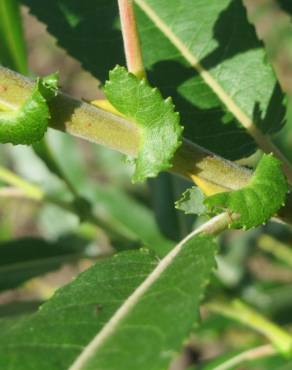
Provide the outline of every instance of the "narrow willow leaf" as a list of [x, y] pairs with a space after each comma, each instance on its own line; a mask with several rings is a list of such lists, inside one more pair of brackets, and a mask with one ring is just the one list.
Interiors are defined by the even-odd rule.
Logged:
[[54, 35], [59, 46], [63, 48], [72, 56], [82, 63], [83, 68], [91, 72], [95, 77], [104, 82], [108, 75], [108, 71], [113, 68], [117, 64], [125, 64], [122, 36], [120, 30], [118, 16], [118, 5], [116, 0], [99, 0], [95, 1], [89, 0], [72, 0], [68, 1], [60, 0], [51, 0], [42, 4], [37, 0], [20, 0], [23, 4], [29, 7], [31, 12], [38, 17], [38, 19], [46, 24], [49, 32]]
[[37, 142], [32, 146], [32, 148], [34, 152], [44, 163], [50, 172], [51, 172], [61, 179], [63, 182], [64, 180], [64, 175], [61, 169], [61, 168], [57, 162], [52, 150], [51, 149], [48, 144], [46, 140], [42, 140]]
[[159, 174], [159, 176], [153, 179], [149, 179], [148, 182], [151, 198], [151, 202], [155, 214], [155, 218], [158, 225], [163, 234], [172, 240], [178, 241], [192, 231], [193, 227], [194, 219], [193, 217], [189, 217], [175, 208], [175, 201], [180, 194], [188, 188], [189, 182], [184, 179], [169, 173], [164, 172]]
[[111, 369], [115, 370], [120, 369], [137, 370], [135, 369], [156, 370], [165, 369], [175, 354], [181, 347], [183, 342], [187, 337], [198, 318], [198, 308], [200, 299], [211, 271], [214, 266], [214, 258], [216, 250], [216, 245], [209, 236], [197, 236], [185, 243], [180, 244], [164, 259], [157, 266], [149, 276], [123, 305], [112, 319], [84, 350], [82, 354], [69, 370]]
[[27, 99], [19, 110], [15, 111], [8, 111], [0, 112], [0, 142], [2, 143], [23, 144], [30, 145], [42, 139], [47, 129], [50, 114], [47, 102], [57, 95], [57, 87], [58, 79], [56, 74], [53, 74], [46, 77], [38, 79], [31, 96]]
[[265, 336], [273, 345], [277, 350], [285, 356], [291, 358], [292, 352], [292, 336], [286, 329], [279, 326], [278, 324], [271, 321], [253, 308], [249, 306], [245, 303], [238, 299], [236, 299], [229, 302], [219, 301], [215, 302], [208, 302], [208, 309], [214, 313], [218, 313], [229, 319], [233, 320], [247, 326]]
[[12, 320], [12, 324], [15, 324], [15, 320], [12, 319], [17, 317], [17, 321], [18, 320], [20, 316], [28, 315], [36, 312], [43, 302], [42, 300], [38, 300], [34, 299], [25, 301], [20, 301], [16, 299], [11, 300], [9, 303], [5, 303], [0, 305], [0, 330], [1, 334], [0, 335], [3, 335], [1, 324], [2, 318], [5, 320], [7, 318], [11, 318]]
[[11, 0], [7, 1], [0, 1], [0, 41], [1, 45], [0, 56], [0, 61], [3, 65], [14, 69], [23, 74], [27, 74], [28, 70], [27, 62], [26, 47], [23, 32], [20, 11], [20, 5], [18, 0]]
[[71, 283], [57, 291], [53, 298], [41, 307], [38, 313], [21, 323], [17, 322], [10, 331], [5, 332], [5, 337], [0, 336], [0, 369], [15, 370], [40, 369], [45, 370], [67, 370], [83, 349], [109, 319], [123, 302], [143, 281], [156, 265], [157, 261], [148, 252], [144, 251], [134, 251], [121, 253], [112, 258], [104, 259], [80, 275]]
[[62, 370], [75, 369], [150, 370], [166, 368], [176, 351], [178, 351], [189, 334], [198, 317], [198, 305], [214, 265], [214, 256], [216, 252], [216, 244], [208, 236], [198, 236], [179, 244], [167, 257], [160, 261], [146, 250], [123, 252], [111, 258], [105, 259], [78, 276], [76, 280], [59, 290], [49, 302], [42, 306], [39, 312], [9, 329], [5, 333], [5, 337], [0, 336], [0, 368], [14, 370], [40, 369], [45, 370]]
[[[263, 346], [250, 348], [243, 351], [235, 351], [226, 353], [216, 358], [201, 368], [201, 370], [234, 370], [243, 368], [238, 366], [245, 366], [243, 367], [250, 366], [247, 368], [251, 369], [250, 365], [254, 369], [256, 368], [262, 370], [273, 370], [275, 369], [280, 370], [279, 366], [287, 362], [287, 360], [278, 354], [272, 346], [268, 345]], [[258, 354], [262, 354], [262, 359], [260, 355], [257, 357]], [[259, 367], [255, 367], [258, 365]]]
[[188, 189], [183, 193], [181, 198], [175, 203], [176, 208], [180, 210], [185, 212], [187, 214], [194, 214], [201, 215], [206, 213], [207, 209], [206, 205], [204, 203], [205, 197], [203, 193], [199, 187], [194, 186]]
[[82, 250], [72, 246], [64, 245], [60, 242], [50, 242], [37, 238], [24, 238], [0, 243], [0, 291], [6, 289], [11, 289], [16, 287], [20, 284], [31, 278], [59, 268], [64, 263], [69, 261], [76, 260], [82, 255]]
[[[109, 186], [103, 186], [97, 183], [92, 186], [92, 194], [90, 198], [93, 203], [97, 198], [98, 200], [95, 209], [96, 212], [102, 216], [112, 225], [116, 227], [129, 238], [138, 241], [148, 248], [152, 250], [160, 257], [162, 257], [174, 247], [175, 243], [163, 236], [157, 225], [153, 212], [147, 207], [115, 187]], [[132, 212], [125, 212], [126, 209], [130, 209]], [[118, 240], [115, 244], [119, 244]]]
[[158, 173], [171, 167], [171, 160], [175, 152], [181, 144], [182, 129], [178, 112], [175, 112], [171, 98], [164, 100], [158, 89], [152, 87], [147, 83], [145, 79], [140, 80], [135, 76], [127, 71], [124, 67], [117, 66], [110, 72], [109, 81], [106, 82], [104, 90], [107, 97], [111, 104], [120, 112], [129, 119], [138, 125], [141, 130], [141, 141], [138, 156], [135, 161], [136, 167], [133, 182], [142, 181], [148, 177], [155, 177]]
[[285, 202], [285, 198], [288, 191], [288, 187], [286, 179], [281, 169], [281, 162], [271, 155], [264, 155], [258, 165], [249, 185], [237, 191], [220, 193], [209, 197], [204, 202], [210, 210], [218, 214], [224, 210], [229, 210], [240, 215], [240, 218], [232, 223], [231, 227], [240, 228], [242, 227], [247, 229], [261, 225], [271, 218]]

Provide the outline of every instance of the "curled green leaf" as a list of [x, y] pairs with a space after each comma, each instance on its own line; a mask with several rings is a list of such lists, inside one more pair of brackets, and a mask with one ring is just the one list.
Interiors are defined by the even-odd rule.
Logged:
[[49, 118], [50, 120], [50, 114], [47, 102], [57, 95], [57, 89], [58, 77], [56, 73], [42, 78], [38, 78], [32, 94], [24, 103], [20, 109], [13, 111], [0, 112], [0, 143], [11, 143], [15, 145], [19, 144], [30, 145], [42, 139], [47, 129]]
[[109, 73], [109, 81], [106, 82], [104, 90], [107, 98], [114, 107], [131, 121], [138, 125], [141, 130], [141, 138], [139, 152], [135, 161], [136, 167], [133, 178], [133, 182], [142, 181], [148, 177], [154, 177], [161, 171], [166, 170], [172, 166], [171, 161], [174, 154], [182, 142], [181, 137], [183, 128], [180, 125], [180, 119], [179, 114], [175, 112], [171, 97], [164, 100], [158, 89], [151, 87], [145, 79], [140, 80], [134, 75], [130, 73], [123, 67], [117, 66]]
[[275, 158], [272, 154], [268, 155], [264, 155], [259, 163], [253, 176], [249, 184], [243, 188], [239, 190], [231, 192], [225, 192], [216, 194], [209, 197], [204, 202], [211, 212], [219, 213], [223, 210], [228, 210], [241, 216], [238, 219], [232, 222], [231, 227], [236, 228], [242, 228], [247, 229], [261, 225], [271, 218], [284, 204], [286, 195], [288, 188], [287, 182], [281, 168], [281, 162]]

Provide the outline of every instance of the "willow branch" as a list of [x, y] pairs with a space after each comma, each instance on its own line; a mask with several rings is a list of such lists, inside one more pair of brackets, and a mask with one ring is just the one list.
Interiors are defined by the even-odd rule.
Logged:
[[229, 359], [223, 363], [213, 368], [213, 370], [230, 370], [236, 368], [234, 367], [241, 364], [244, 362], [248, 361], [252, 361], [260, 358], [267, 357], [277, 354], [275, 350], [272, 346], [268, 344], [268, 345], [259, 346], [245, 351]]
[[271, 254], [280, 261], [283, 262], [291, 267], [292, 267], [292, 250], [291, 245], [289, 245], [277, 240], [271, 236], [267, 234], [262, 234], [264, 235], [261, 235], [257, 242], [259, 248], [266, 252], [267, 252]]
[[[140, 140], [140, 133], [138, 127], [133, 123], [121, 117], [84, 102], [76, 100], [64, 94], [60, 93], [50, 104], [51, 118], [50, 126], [55, 129], [65, 131], [70, 134], [107, 147], [133, 157], [137, 156]], [[244, 186], [249, 182], [252, 172], [242, 167], [224, 159], [197, 145], [184, 139], [182, 146], [175, 154], [171, 171], [195, 182], [210, 194], [225, 191], [236, 190]], [[9, 110], [17, 110], [30, 95], [34, 85], [32, 81], [12, 71], [0, 66], [0, 109]], [[280, 210], [279, 217], [286, 222], [292, 223], [292, 197], [290, 196], [287, 202], [287, 206]]]

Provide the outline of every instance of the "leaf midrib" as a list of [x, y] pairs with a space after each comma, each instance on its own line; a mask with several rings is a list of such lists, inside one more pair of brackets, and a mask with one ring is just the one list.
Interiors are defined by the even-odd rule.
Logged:
[[259, 133], [254, 123], [236, 103], [232, 98], [214, 78], [204, 66], [200, 63], [198, 59], [179, 37], [163, 21], [151, 6], [144, 0], [135, 0], [135, 2], [141, 9], [151, 20], [155, 25], [167, 38], [179, 51], [189, 64], [198, 72], [205, 82], [225, 105], [228, 109], [246, 129], [248, 131], [254, 136], [259, 134]]
[[160, 261], [154, 269], [130, 296], [125, 301], [101, 330], [89, 343], [84, 350], [76, 359], [69, 369], [70, 370], [80, 370], [85, 369], [92, 356], [97, 352], [113, 333], [121, 322], [130, 313], [141, 298], [161, 276], [164, 272], [178, 256], [184, 247], [186, 243], [196, 236], [202, 233], [211, 234], [226, 227], [228, 221], [228, 217], [226, 213], [223, 213], [213, 218], [191, 233], [179, 243]]

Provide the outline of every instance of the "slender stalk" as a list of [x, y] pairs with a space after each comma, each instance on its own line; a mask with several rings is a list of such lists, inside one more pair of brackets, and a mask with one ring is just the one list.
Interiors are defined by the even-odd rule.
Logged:
[[234, 320], [253, 329], [266, 336], [277, 349], [282, 353], [287, 356], [291, 356], [292, 352], [292, 335], [254, 310], [239, 300], [235, 300], [229, 303], [215, 302], [211, 302], [206, 305], [206, 308], [210, 311], [224, 316]]
[[271, 345], [267, 344], [269, 345], [265, 345], [253, 348], [245, 351], [233, 357], [221, 364], [212, 369], [215, 370], [227, 370], [234, 369], [234, 367], [246, 361], [252, 361], [257, 359], [274, 355], [276, 352], [274, 348]]
[[[121, 117], [86, 103], [79, 101], [61, 93], [50, 104], [52, 118], [50, 123], [51, 127], [95, 143], [100, 144], [133, 157], [137, 155], [140, 138], [139, 130], [134, 124]], [[242, 167], [224, 159], [197, 145], [184, 139], [183, 144], [174, 157], [172, 171], [197, 183], [200, 187], [204, 186], [209, 194], [225, 191], [236, 190], [246, 185], [250, 179], [252, 172]], [[17, 110], [30, 95], [33, 87], [33, 82], [26, 78], [10, 70], [0, 66], [0, 108]], [[292, 196], [290, 195], [287, 201], [287, 206], [282, 208], [279, 212], [280, 217], [286, 222], [292, 223]]]
[[289, 246], [279, 241], [268, 235], [263, 235], [259, 238], [258, 243], [258, 247], [267, 252], [272, 254], [273, 255], [279, 260], [292, 267], [292, 246]]
[[16, 187], [2, 187], [4, 188], [0, 188], [0, 198], [4, 198], [21, 199], [38, 200], [33, 197], [29, 197], [27, 193], [21, 189]]
[[[72, 201], [64, 201], [45, 193], [39, 186], [31, 183], [15, 174], [9, 170], [0, 166], [0, 181], [13, 187], [0, 188], [0, 198], [4, 197], [23, 198], [29, 199], [37, 202], [50, 203], [78, 216], [82, 222], [84, 220], [100, 228], [107, 232], [108, 236], [113, 238], [124, 239], [124, 236], [115, 230], [111, 224], [101, 219], [89, 208], [84, 211], [84, 207], [81, 212], [76, 205], [76, 199]], [[79, 200], [83, 201], [80, 197]]]
[[145, 77], [145, 73], [142, 56], [139, 38], [134, 10], [133, 0], [118, 0], [123, 39], [124, 43], [124, 47], [126, 59], [128, 70], [140, 78]]
[[[7, 62], [12, 65], [20, 72], [26, 74], [28, 70], [25, 45], [21, 21], [20, 10], [19, 4], [17, 0], [0, 0], [0, 17], [1, 19], [0, 36], [2, 46], [5, 49], [5, 43], [7, 50], [7, 55], [8, 59]], [[0, 56], [5, 58], [5, 51], [4, 50], [4, 54]]]
[[11, 185], [17, 188], [22, 190], [23, 194], [29, 198], [38, 201], [40, 201], [44, 199], [44, 192], [36, 185], [30, 183], [15, 174], [7, 169], [3, 167], [0, 167], [0, 180], [7, 184]]

